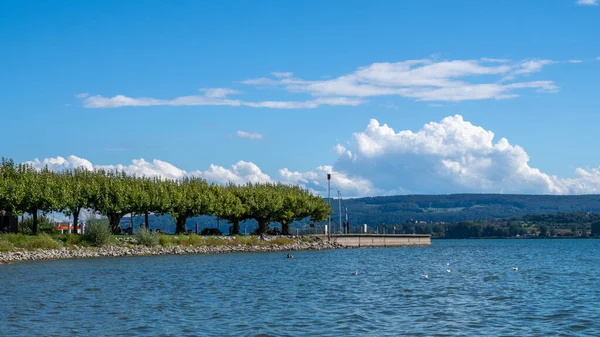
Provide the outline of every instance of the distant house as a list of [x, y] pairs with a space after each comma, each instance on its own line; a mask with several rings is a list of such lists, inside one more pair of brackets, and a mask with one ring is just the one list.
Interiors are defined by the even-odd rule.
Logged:
[[[70, 229], [72, 233], [73, 231], [74, 233], [74, 228], [72, 223], [66, 222], [59, 222], [57, 223], [56, 224], [56, 229], [62, 233], [67, 233]], [[81, 221], [77, 227], [78, 229], [78, 233], [84, 233], [85, 231], [86, 225], [82, 222]]]

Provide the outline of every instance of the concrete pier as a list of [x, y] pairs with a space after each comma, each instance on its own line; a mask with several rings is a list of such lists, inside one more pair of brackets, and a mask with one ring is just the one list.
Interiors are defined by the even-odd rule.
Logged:
[[387, 247], [410, 246], [431, 246], [431, 235], [423, 234], [335, 234], [330, 237], [330, 241], [349, 247]]

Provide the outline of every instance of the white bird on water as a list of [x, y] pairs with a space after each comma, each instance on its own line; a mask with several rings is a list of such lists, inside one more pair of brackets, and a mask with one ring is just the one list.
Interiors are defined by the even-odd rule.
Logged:
[[452, 270], [448, 268], [446, 271], [448, 273], [452, 272], [450, 271]]
[[356, 272], [352, 273], [353, 276], [357, 276], [358, 275], [358, 271], [354, 271]]
[[427, 279], [428, 278], [428, 274], [423, 274], [422, 277]]
[[513, 267], [512, 268], [513, 271], [518, 271], [518, 266], [515, 266]]

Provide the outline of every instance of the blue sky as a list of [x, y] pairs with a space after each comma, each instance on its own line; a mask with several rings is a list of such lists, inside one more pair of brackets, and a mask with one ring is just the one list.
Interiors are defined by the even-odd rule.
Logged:
[[[600, 140], [597, 136], [600, 83], [600, 7], [589, 0], [579, 5], [576, 0], [537, 1], [406, 1], [139, 1], [0, 1], [0, 111], [3, 127], [0, 136], [1, 155], [57, 168], [81, 165], [117, 167], [138, 174], [176, 176], [193, 173], [213, 181], [278, 181], [300, 183], [321, 193], [325, 171], [334, 171], [335, 186], [354, 196], [402, 193], [506, 192], [525, 193], [600, 193]], [[502, 137], [508, 140], [509, 148], [496, 146]], [[368, 128], [373, 118], [380, 126]], [[397, 135], [403, 129], [413, 135]], [[394, 130], [386, 133], [384, 123]], [[484, 136], [493, 131], [494, 139]]]

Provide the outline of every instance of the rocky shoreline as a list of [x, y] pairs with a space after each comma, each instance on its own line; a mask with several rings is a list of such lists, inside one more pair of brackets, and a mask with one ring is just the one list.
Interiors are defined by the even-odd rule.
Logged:
[[127, 243], [121, 246], [111, 245], [100, 247], [63, 247], [59, 249], [42, 249], [30, 251], [22, 249], [16, 249], [12, 251], [0, 253], [0, 264], [5, 264], [22, 261], [31, 261], [65, 259], [109, 257], [138, 256], [167, 255], [202, 254], [214, 254], [248, 252], [274, 252], [308, 250], [321, 250], [338, 249], [347, 248], [339, 244], [321, 240], [316, 240], [312, 242], [306, 242], [295, 239], [293, 244], [279, 245], [241, 245], [195, 246], [172, 246], [164, 247], [160, 246], [150, 247]]

